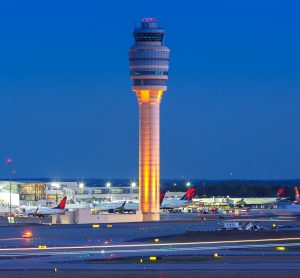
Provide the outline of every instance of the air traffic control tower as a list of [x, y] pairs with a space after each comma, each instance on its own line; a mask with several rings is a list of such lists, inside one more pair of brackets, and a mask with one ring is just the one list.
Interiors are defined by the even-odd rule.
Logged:
[[130, 72], [130, 77], [133, 81], [132, 90], [136, 93], [139, 106], [139, 205], [142, 212], [144, 221], [158, 221], [160, 218], [160, 104], [163, 93], [167, 90], [166, 82], [168, 78], [169, 60], [170, 50], [163, 44], [165, 32], [164, 29], [158, 26], [157, 18], [145, 18], [141, 20], [141, 27], [135, 28], [133, 32], [135, 43], [129, 50]]

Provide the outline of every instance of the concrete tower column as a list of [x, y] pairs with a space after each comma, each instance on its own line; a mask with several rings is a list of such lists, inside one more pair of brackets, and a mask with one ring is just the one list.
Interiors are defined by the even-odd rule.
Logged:
[[139, 184], [142, 185], [139, 189], [139, 207], [143, 214], [144, 221], [159, 221], [160, 206], [159, 202], [160, 196], [160, 102], [162, 94], [162, 91], [158, 90], [140, 90], [136, 91], [139, 104]]

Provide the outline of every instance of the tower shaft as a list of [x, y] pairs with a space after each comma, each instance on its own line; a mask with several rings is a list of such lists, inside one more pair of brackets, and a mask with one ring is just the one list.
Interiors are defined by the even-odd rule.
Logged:
[[160, 204], [159, 202], [160, 196], [160, 114], [160, 102], [162, 95], [162, 90], [138, 90], [136, 92], [139, 104], [139, 206], [143, 214], [144, 221], [159, 221]]

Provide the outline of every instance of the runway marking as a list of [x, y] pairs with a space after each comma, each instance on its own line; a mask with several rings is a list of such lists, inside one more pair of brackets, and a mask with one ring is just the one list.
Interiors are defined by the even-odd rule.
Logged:
[[[300, 240], [300, 237], [296, 237], [294, 238], [276, 238], [260, 239], [238, 240], [219, 241], [193, 242], [187, 242], [165, 243], [159, 243], [137, 244], [131, 244], [109, 245], [94, 245], [88, 246], [90, 245], [68, 246], [51, 246], [44, 249], [45, 251], [50, 250], [64, 250], [85, 249], [103, 249], [118, 248], [141, 247], [150, 247], [154, 246], [158, 247], [169, 246], [181, 246], [201, 245], [216, 244], [239, 243], [263, 242], [267, 242], [271, 241], [275, 242], [284, 241], [291, 241]], [[0, 251], [17, 251], [42, 250], [37, 247], [18, 247], [16, 248], [0, 248]]]

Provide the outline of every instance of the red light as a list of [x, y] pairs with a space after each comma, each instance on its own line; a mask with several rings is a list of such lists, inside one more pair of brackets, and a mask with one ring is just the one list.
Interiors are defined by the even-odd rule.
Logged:
[[9, 158], [8, 158], [5, 160], [7, 164], [12, 164], [13, 163], [13, 159]]

